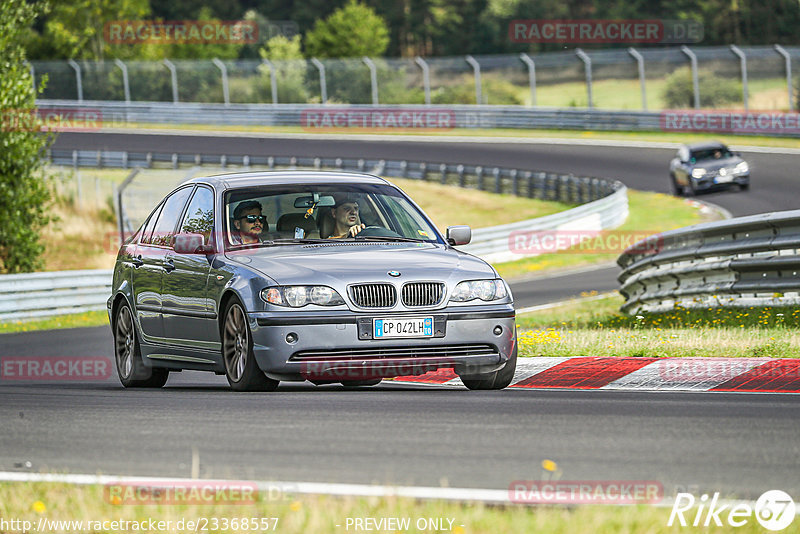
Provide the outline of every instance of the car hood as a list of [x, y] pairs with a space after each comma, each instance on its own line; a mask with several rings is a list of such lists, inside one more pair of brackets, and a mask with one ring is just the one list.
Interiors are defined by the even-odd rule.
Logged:
[[[226, 253], [228, 259], [254, 270], [282, 285], [301, 284], [322, 284], [342, 289], [345, 285], [360, 282], [394, 281], [399, 283], [415, 280], [440, 280], [454, 284], [464, 279], [491, 278], [496, 277], [494, 269], [481, 259], [439, 244], [409, 243], [371, 243], [344, 242], [331, 244], [279, 246]], [[399, 272], [400, 276], [390, 276], [389, 271]]]
[[719, 160], [706, 160], [695, 162], [695, 168], [701, 168], [710, 171], [716, 171], [722, 168], [734, 167], [745, 160], [735, 156], [730, 158]]

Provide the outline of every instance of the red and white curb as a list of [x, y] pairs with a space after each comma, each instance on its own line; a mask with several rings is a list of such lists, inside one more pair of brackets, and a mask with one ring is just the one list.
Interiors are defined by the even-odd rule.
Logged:
[[[800, 393], [800, 359], [744, 358], [659, 358], [637, 357], [532, 357], [519, 359], [514, 377], [509, 389], [552, 388], [620, 390], [694, 391], [794, 393]], [[425, 384], [447, 386], [464, 386], [452, 369], [441, 369], [423, 375], [397, 377], [393, 383]]]

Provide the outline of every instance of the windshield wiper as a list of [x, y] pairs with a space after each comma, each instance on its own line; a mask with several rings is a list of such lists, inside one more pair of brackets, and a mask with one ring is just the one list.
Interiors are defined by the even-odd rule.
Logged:
[[356, 235], [354, 239], [360, 240], [379, 241], [386, 241], [409, 242], [427, 242], [424, 240], [415, 238], [411, 238], [400, 236], [364, 236]]

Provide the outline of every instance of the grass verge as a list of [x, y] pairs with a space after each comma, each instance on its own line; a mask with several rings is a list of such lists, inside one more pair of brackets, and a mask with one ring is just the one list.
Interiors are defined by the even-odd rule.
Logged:
[[[699, 209], [699, 205], [691, 200], [678, 198], [665, 194], [628, 190], [629, 206], [629, 216], [625, 223], [616, 229], [602, 233], [597, 240], [591, 239], [584, 243], [558, 252], [526, 257], [513, 261], [494, 265], [500, 275], [507, 279], [521, 278], [532, 273], [593, 264], [612, 262], [623, 252], [624, 247], [618, 246], [621, 242], [618, 237], [632, 234], [643, 236], [713, 220], [719, 217], [717, 213]], [[588, 248], [596, 250], [607, 250], [610, 252], [582, 252]], [[614, 236], [615, 239], [604, 239], [603, 236]]]
[[628, 316], [618, 311], [624, 299], [618, 295], [598, 300], [573, 302], [554, 308], [537, 311], [518, 316], [520, 356], [678, 357], [749, 357], [800, 358], [800, 310], [793, 308], [749, 308], [679, 309], [666, 313]]
[[106, 326], [109, 324], [107, 311], [103, 310], [74, 314], [62, 315], [44, 319], [39, 319], [22, 321], [0, 322], [0, 334], [47, 330], [86, 327]]
[[[370, 498], [293, 495], [284, 494], [264, 496], [253, 504], [237, 505], [192, 504], [184, 505], [116, 505], [109, 502], [109, 491], [102, 486], [76, 486], [52, 483], [0, 483], [0, 515], [6, 520], [29, 521], [31, 526], [37, 526], [40, 520], [48, 521], [48, 532], [56, 533], [74, 531], [95, 532], [185, 532], [193, 530], [216, 532], [247, 532], [253, 530], [242, 527], [244, 520], [267, 518], [268, 529], [255, 529], [260, 532], [302, 533], [343, 532], [358, 530], [346, 521], [357, 519], [408, 518], [410, 528], [399, 530], [409, 532], [446, 532], [456, 534], [472, 534], [509, 532], [537, 532], [560, 533], [592, 532], [600, 534], [623, 533], [668, 533], [686, 531], [679, 526], [667, 527], [670, 509], [643, 505], [631, 506], [581, 506], [568, 508], [556, 506], [491, 506], [480, 503], [456, 503], [441, 501], [419, 501], [403, 498]], [[145, 522], [144, 528], [110, 528], [112, 520]], [[734, 529], [742, 534], [761, 532], [755, 518], [751, 517], [745, 526]], [[85, 529], [59, 527], [54, 521], [82, 521]], [[169, 528], [147, 527], [150, 521], [171, 521]], [[207, 525], [205, 529], [185, 528], [188, 521]], [[791, 525], [784, 533], [798, 532], [798, 525]], [[690, 522], [695, 513], [686, 512], [685, 516]], [[185, 527], [181, 530], [177, 528], [180, 520]], [[212, 518], [216, 518], [217, 528], [213, 528]], [[711, 528], [713, 532], [725, 530]], [[227, 522], [228, 529], [221, 528]]]

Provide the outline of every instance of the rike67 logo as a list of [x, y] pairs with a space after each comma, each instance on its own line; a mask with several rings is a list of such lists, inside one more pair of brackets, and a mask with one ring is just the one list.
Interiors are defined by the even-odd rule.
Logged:
[[726, 503], [720, 502], [719, 493], [715, 492], [711, 498], [706, 494], [697, 499], [690, 493], [677, 493], [667, 525], [671, 527], [677, 519], [679, 526], [707, 527], [712, 526], [722, 527], [725, 523], [732, 527], [740, 527], [745, 525], [755, 516], [756, 521], [765, 529], [771, 531], [780, 531], [788, 527], [794, 521], [796, 509], [794, 501], [788, 494], [780, 490], [769, 490], [761, 495], [753, 506], [748, 502]]

